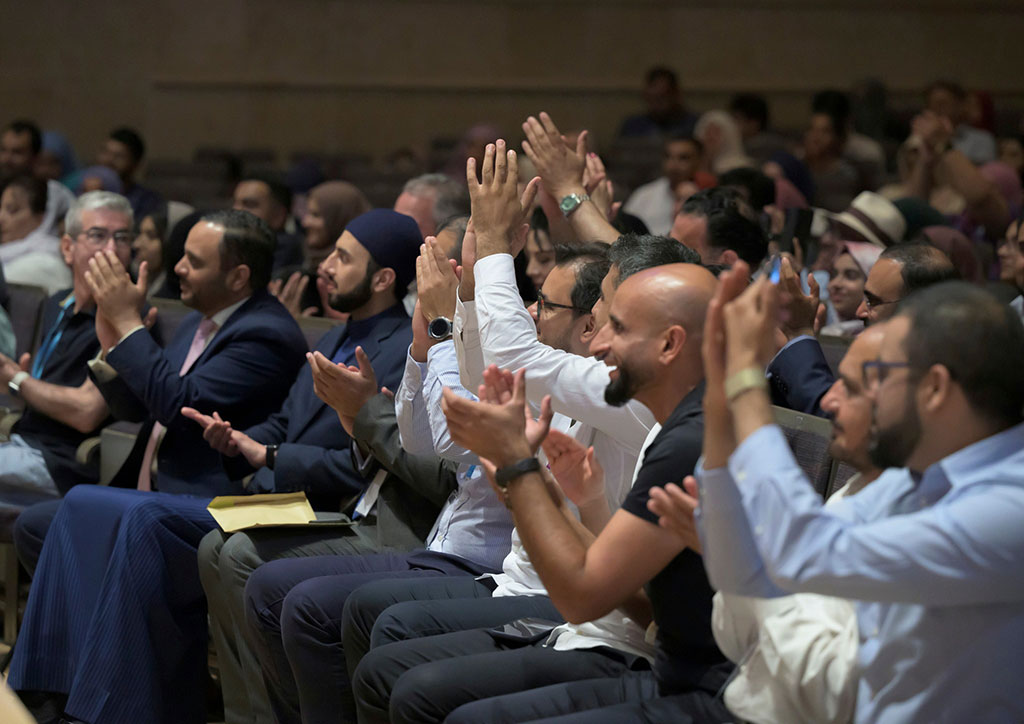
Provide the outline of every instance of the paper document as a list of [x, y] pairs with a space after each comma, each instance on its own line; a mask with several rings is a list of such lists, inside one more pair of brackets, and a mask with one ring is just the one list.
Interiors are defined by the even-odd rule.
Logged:
[[324, 520], [318, 520], [303, 492], [215, 497], [208, 506], [208, 511], [224, 532], [231, 532], [251, 528], [277, 526], [342, 525], [351, 525], [350, 521], [341, 517]]

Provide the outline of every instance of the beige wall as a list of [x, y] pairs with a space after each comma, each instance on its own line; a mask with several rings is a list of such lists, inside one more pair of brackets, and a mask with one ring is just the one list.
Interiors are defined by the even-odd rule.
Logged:
[[86, 157], [113, 124], [134, 124], [148, 137], [151, 157], [188, 158], [196, 145], [267, 146], [285, 156], [297, 149], [384, 152], [406, 143], [423, 144], [434, 135], [452, 135], [476, 121], [494, 121], [514, 136], [525, 113], [546, 109], [566, 126], [589, 126], [601, 140], [611, 137], [621, 117], [637, 108], [639, 79], [647, 66], [665, 61], [681, 71], [692, 107], [704, 109], [720, 105], [734, 90], [755, 89], [769, 96], [779, 125], [798, 126], [804, 117], [810, 93], [823, 86], [842, 86], [869, 75], [883, 77], [898, 96], [911, 100], [928, 79], [946, 75], [994, 92], [999, 102], [1024, 107], [1024, 2], [1017, 0], [732, 0], [693, 2], [586, 0], [452, 0], [436, 2], [408, 0], [105, 0], [2, 0], [5, 33], [0, 48], [0, 116], [35, 116], [44, 126], [63, 129]]

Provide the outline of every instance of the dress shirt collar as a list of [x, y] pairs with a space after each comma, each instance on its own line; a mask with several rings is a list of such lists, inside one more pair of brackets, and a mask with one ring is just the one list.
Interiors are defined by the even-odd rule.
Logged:
[[210, 317], [216, 326], [217, 331], [224, 325], [234, 312], [238, 310], [243, 304], [252, 297], [247, 297], [219, 311]]
[[925, 472], [925, 480], [940, 472], [945, 475], [950, 485], [954, 487], [968, 485], [980, 479], [991, 479], [990, 468], [1005, 461], [1008, 457], [1024, 448], [1024, 422], [979, 441], [944, 458], [928, 468]]

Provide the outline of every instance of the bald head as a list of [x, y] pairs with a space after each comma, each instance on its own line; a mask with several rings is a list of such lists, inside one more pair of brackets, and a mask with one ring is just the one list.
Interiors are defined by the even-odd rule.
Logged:
[[637, 399], [649, 407], [662, 423], [691, 389], [703, 379], [700, 338], [707, 309], [718, 281], [707, 269], [693, 264], [672, 264], [652, 268], [635, 274], [622, 282], [615, 294], [609, 312], [609, 321], [596, 335], [591, 345], [591, 353], [614, 368], [604, 397], [609, 404], [620, 405], [631, 399]]

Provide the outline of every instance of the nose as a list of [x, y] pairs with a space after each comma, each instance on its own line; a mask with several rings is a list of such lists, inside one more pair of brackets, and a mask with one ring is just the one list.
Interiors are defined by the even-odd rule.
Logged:
[[539, 321], [538, 303], [534, 302], [527, 307], [527, 310], [530, 314], [536, 324]]
[[856, 312], [856, 316], [860, 319], [867, 320], [869, 315], [869, 309], [866, 300], [862, 300], [858, 306]]
[[610, 336], [609, 331], [610, 325], [606, 323], [598, 332], [591, 341], [589, 348], [591, 355], [600, 360], [604, 360], [608, 353]]
[[840, 380], [836, 380], [823, 397], [820, 404], [822, 409], [831, 416], [837, 412], [838, 408], [840, 394], [839, 387], [842, 383]]

